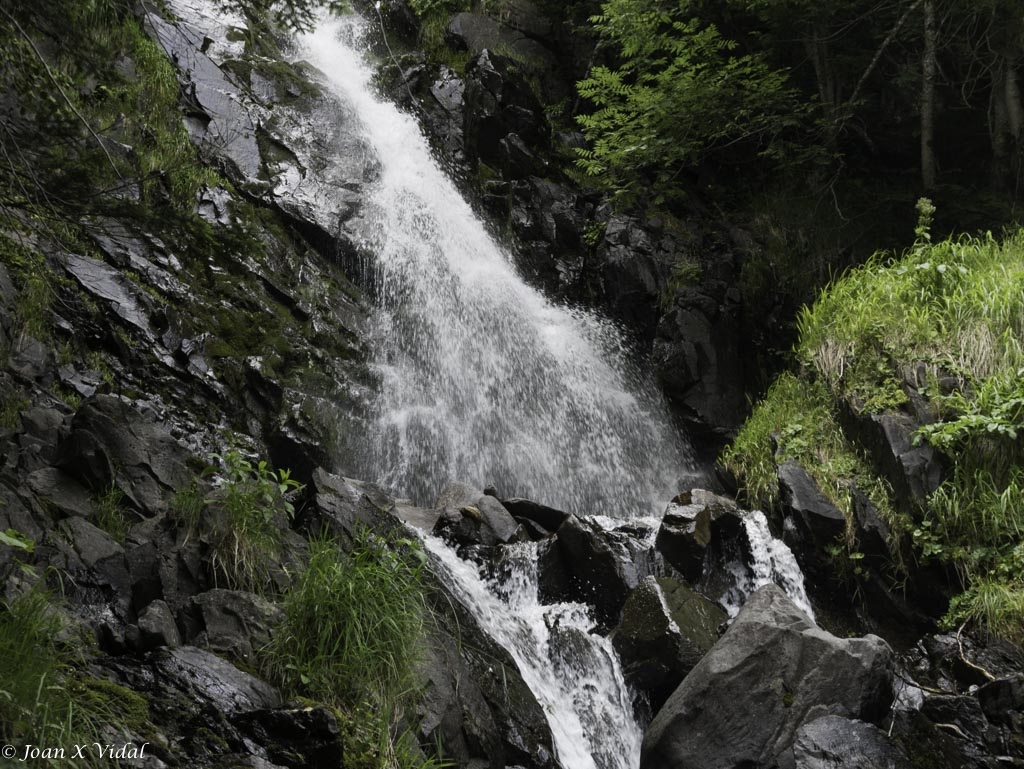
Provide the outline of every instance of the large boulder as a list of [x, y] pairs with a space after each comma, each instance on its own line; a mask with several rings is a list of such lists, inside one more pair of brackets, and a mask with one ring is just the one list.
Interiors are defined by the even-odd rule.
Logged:
[[486, 547], [515, 542], [527, 538], [517, 522], [498, 499], [462, 483], [453, 482], [446, 485], [439, 496], [435, 506], [443, 512], [434, 527], [433, 532], [458, 545], [482, 545]]
[[592, 522], [571, 515], [559, 528], [557, 534], [558, 552], [562, 566], [568, 577], [569, 594], [542, 596], [544, 600], [570, 600], [589, 604], [594, 607], [596, 619], [606, 628], [614, 627], [618, 623], [623, 606], [630, 593], [639, 584], [637, 569], [626, 535], [605, 531]]
[[886, 715], [892, 702], [893, 652], [879, 637], [840, 639], [818, 628], [776, 585], [765, 586], [750, 598], [729, 630], [683, 681], [656, 716], [644, 736], [640, 769], [721, 769], [727, 767], [792, 766], [792, 747], [800, 726], [830, 714], [875, 723]]

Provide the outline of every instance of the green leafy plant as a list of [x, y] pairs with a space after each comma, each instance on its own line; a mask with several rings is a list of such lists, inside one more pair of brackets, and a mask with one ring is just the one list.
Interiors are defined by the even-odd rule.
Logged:
[[[265, 460], [254, 463], [233, 449], [212, 458], [218, 463], [213, 479], [214, 490], [203, 500], [203, 514], [200, 518], [199, 529], [208, 539], [211, 547], [211, 563], [216, 578], [223, 579], [231, 588], [263, 592], [272, 590], [274, 571], [283, 546], [283, 534], [294, 514], [294, 506], [289, 496], [302, 487], [286, 469], [273, 470]], [[180, 509], [190, 518], [196, 515], [196, 499], [190, 495], [177, 498]]]
[[784, 71], [773, 69], [761, 55], [740, 51], [736, 42], [722, 35], [717, 25], [700, 20], [693, 5], [659, 0], [608, 0], [590, 21], [599, 35], [617, 53], [617, 64], [595, 66], [576, 88], [593, 109], [576, 118], [591, 146], [578, 151], [578, 167], [593, 180], [627, 200], [635, 199], [652, 180], [656, 201], [671, 195], [681, 170], [698, 165], [714, 148], [745, 143], [762, 152], [778, 151], [782, 132], [800, 120], [801, 109], [795, 102]]

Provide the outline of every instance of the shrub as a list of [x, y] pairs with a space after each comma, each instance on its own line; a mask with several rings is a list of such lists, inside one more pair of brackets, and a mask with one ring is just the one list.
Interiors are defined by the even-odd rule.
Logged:
[[358, 533], [351, 552], [343, 552], [335, 540], [325, 537], [311, 541], [309, 565], [286, 594], [283, 603], [285, 618], [262, 655], [264, 673], [287, 689], [333, 706], [338, 712], [345, 746], [345, 769], [381, 769], [385, 767], [415, 767], [433, 764], [419, 750], [409, 734], [396, 735], [392, 732], [402, 705], [413, 688], [413, 674], [424, 616], [419, 551], [403, 540], [392, 545], [365, 530]]
[[211, 563], [216, 579], [223, 579], [230, 588], [262, 592], [272, 591], [274, 572], [283, 548], [284, 534], [295, 509], [288, 495], [302, 487], [285, 469], [274, 471], [264, 459], [254, 464], [235, 449], [213, 457], [220, 466], [214, 473], [214, 490], [202, 500], [202, 511], [200, 515], [195, 488], [180, 491], [174, 501], [174, 507], [186, 525], [197, 520], [191, 530], [197, 530], [208, 539], [211, 549]]

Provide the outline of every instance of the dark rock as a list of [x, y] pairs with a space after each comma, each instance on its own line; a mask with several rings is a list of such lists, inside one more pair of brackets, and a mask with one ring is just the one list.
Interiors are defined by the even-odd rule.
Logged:
[[530, 500], [518, 498], [502, 499], [501, 502], [511, 515], [517, 518], [526, 518], [538, 524], [549, 532], [555, 532], [569, 518], [569, 514]]
[[138, 619], [139, 639], [139, 648], [144, 651], [162, 647], [175, 648], [181, 646], [181, 637], [170, 608], [163, 600], [155, 600], [141, 613]]
[[543, 115], [543, 109], [521, 75], [516, 73], [516, 67], [510, 60], [484, 50], [466, 69], [464, 97], [464, 131], [466, 153], [471, 162], [481, 161], [495, 168], [502, 168], [501, 141], [510, 134], [516, 134], [531, 148], [547, 147], [549, 130]]
[[461, 483], [449, 483], [443, 489], [436, 503], [436, 507], [444, 511], [433, 528], [435, 533], [459, 545], [481, 545], [489, 547], [498, 544], [506, 544], [524, 539], [519, 525], [504, 507], [499, 500]]
[[538, 544], [537, 566], [538, 572], [538, 600], [544, 604], [548, 604], [574, 600], [573, 580], [565, 562], [557, 537], [543, 541]]
[[272, 687], [213, 654], [191, 646], [184, 646], [179, 648], [154, 652], [152, 657], [153, 671], [158, 683], [161, 681], [175, 689], [213, 706], [218, 712], [229, 716], [252, 711], [281, 707], [280, 694]]
[[752, 595], [728, 631], [682, 682], [657, 715], [645, 734], [640, 769], [686, 766], [695, 769], [728, 766], [773, 766], [791, 748], [800, 725], [830, 714], [873, 722], [885, 717], [892, 699], [893, 655], [887, 644], [875, 636], [841, 640], [817, 628], [775, 585], [767, 585]]
[[320, 706], [300, 709], [278, 710], [261, 710], [239, 714], [232, 718], [232, 723], [261, 745], [266, 746], [269, 759], [278, 764], [299, 769], [323, 769], [341, 766], [344, 750], [337, 719], [330, 709]]
[[22, 455], [19, 461], [22, 468], [27, 471], [36, 470], [53, 462], [56, 456], [58, 444], [64, 433], [64, 416], [56, 409], [36, 407], [25, 410], [20, 414], [22, 432], [18, 439]]
[[700, 489], [679, 494], [666, 508], [656, 539], [656, 548], [669, 563], [689, 582], [695, 583], [701, 578], [707, 552], [712, 543], [735, 539], [743, 530], [742, 523], [736, 504], [731, 500]]
[[716, 605], [674, 580], [648, 577], [631, 592], [623, 608], [621, 621], [611, 636], [614, 646], [620, 657], [625, 678], [630, 685], [647, 696], [652, 712], [657, 712], [686, 675], [712, 647], [718, 638], [717, 627], [727, 620], [727, 614]]
[[31, 473], [26, 480], [27, 486], [35, 494], [63, 516], [77, 516], [88, 518], [93, 514], [94, 506], [91, 494], [71, 476], [55, 467], [46, 467]]
[[40, 341], [30, 337], [24, 337], [11, 349], [7, 362], [7, 370], [23, 380], [28, 381], [35, 381], [44, 386], [48, 386], [53, 379], [53, 374], [56, 368], [56, 363], [52, 349]]
[[989, 739], [989, 725], [978, 698], [968, 695], [933, 695], [925, 698], [920, 712], [931, 721], [970, 742], [979, 750], [984, 750]]
[[742, 353], [742, 307], [738, 297], [730, 293], [725, 282], [702, 280], [699, 287], [665, 288], [659, 283], [659, 291], [671, 291], [672, 303], [660, 318], [647, 318], [648, 328], [652, 320], [657, 322], [651, 349], [657, 378], [672, 403], [679, 408], [689, 427], [699, 436], [724, 436], [736, 431], [746, 414], [745, 375]]
[[110, 604], [120, 616], [126, 616], [131, 606], [132, 585], [123, 547], [108, 534], [81, 517], [71, 517], [61, 522], [59, 529], [68, 540], [73, 551], [73, 555], [68, 562], [68, 570], [75, 578], [66, 592], [69, 599], [82, 604]]
[[427, 590], [433, 596], [432, 607], [439, 619], [433, 626], [419, 669], [426, 682], [418, 712], [422, 737], [432, 742], [439, 738], [447, 753], [462, 766], [487, 766], [496, 769], [517, 765], [531, 769], [556, 769], [549, 726], [541, 707], [521, 676], [510, 654], [482, 630], [473, 615], [456, 594], [450, 594], [439, 583], [436, 590]]
[[912, 765], [901, 747], [893, 742], [877, 727], [863, 722], [834, 715], [830, 715], [806, 723], [799, 728], [793, 747], [794, 769], [909, 769]]
[[272, 633], [272, 628], [282, 620], [284, 615], [281, 609], [258, 595], [246, 592], [220, 589], [213, 589], [196, 596], [192, 600], [199, 611], [205, 630], [198, 643], [214, 652], [242, 661], [251, 662], [253, 653], [269, 643]]
[[562, 562], [569, 576], [573, 600], [593, 605], [598, 622], [609, 628], [617, 624], [623, 607], [629, 594], [638, 584], [638, 577], [632, 556], [622, 539], [602, 530], [594, 524], [571, 515], [557, 531], [557, 543]]
[[[1024, 709], [1024, 674], [1018, 673], [1013, 676], [997, 679], [986, 684], [978, 689], [977, 696], [982, 710], [990, 722], [1011, 725], [1015, 722], [1022, 724], [1020, 714]], [[1016, 719], [1012, 716], [1014, 712], [1018, 713]]]
[[359, 529], [364, 528], [382, 533], [390, 532], [400, 525], [398, 518], [391, 515], [395, 508], [395, 499], [375, 485], [334, 475], [319, 467], [314, 473], [307, 490], [308, 494], [300, 522], [302, 529], [314, 534], [325, 530], [332, 535], [349, 542], [354, 540]]
[[929, 495], [937, 489], [942, 479], [942, 468], [935, 450], [926, 444], [914, 445], [913, 434], [920, 425], [907, 414], [865, 414], [852, 401], [841, 399], [838, 411], [842, 427], [849, 437], [868, 454], [876, 471], [889, 481], [897, 504], [904, 509], [924, 509]]
[[783, 507], [791, 516], [806, 544], [822, 549], [844, 534], [846, 525], [845, 515], [827, 499], [807, 472], [796, 462], [784, 462], [777, 470]]
[[149, 318], [152, 308], [153, 300], [131, 281], [119, 270], [101, 261], [95, 259], [68, 253], [65, 258], [64, 267], [71, 276], [75, 278], [85, 291], [103, 303], [109, 305], [112, 311], [146, 338], [153, 339], [154, 335]]
[[72, 421], [72, 432], [59, 448], [57, 465], [95, 492], [105, 491], [115, 481], [133, 507], [150, 516], [165, 512], [172, 492], [187, 486], [194, 476], [187, 468], [188, 453], [171, 435], [167, 427], [118, 398], [110, 395], [97, 395], [81, 404]]

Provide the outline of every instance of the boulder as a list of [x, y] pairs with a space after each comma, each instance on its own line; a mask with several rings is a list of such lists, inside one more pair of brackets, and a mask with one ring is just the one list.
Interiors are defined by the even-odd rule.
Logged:
[[548, 532], [555, 532], [570, 516], [569, 514], [530, 500], [519, 498], [501, 499], [502, 504], [510, 514], [517, 518], [525, 518], [539, 525]]
[[465, 484], [452, 482], [446, 485], [439, 496], [435, 506], [443, 511], [433, 529], [434, 533], [459, 546], [481, 545], [488, 547], [500, 544], [507, 544], [528, 538], [506, 508], [494, 497], [483, 493]]
[[695, 769], [749, 766], [774, 766], [791, 750], [800, 726], [829, 714], [876, 723], [887, 714], [892, 700], [893, 652], [879, 637], [840, 639], [816, 627], [775, 584], [763, 587], [750, 598], [728, 631], [675, 690], [645, 733], [640, 769]]
[[139, 615], [138, 622], [140, 649], [144, 651], [162, 647], [175, 648], [181, 646], [181, 637], [172, 613], [168, 605], [163, 600], [155, 600]]
[[809, 722], [799, 727], [793, 747], [793, 760], [795, 769], [909, 769], [912, 765], [902, 748], [887, 737], [886, 733], [871, 724], [834, 715], [830, 715]]
[[556, 769], [550, 728], [542, 708], [522, 677], [511, 655], [485, 632], [457, 594], [438, 581], [427, 590], [439, 621], [434, 623], [425, 644], [424, 655], [418, 666], [424, 684], [417, 712], [420, 733], [424, 741], [441, 742], [447, 756], [454, 758], [459, 766], [486, 766], [497, 769], [515, 765], [530, 769]]
[[657, 712], [683, 679], [718, 639], [718, 626], [727, 621], [727, 615], [719, 606], [672, 579], [648, 576], [634, 589], [623, 607], [622, 620], [612, 634], [613, 645], [620, 657], [624, 676], [632, 688], [645, 694], [653, 712]]
[[70, 436], [60, 444], [56, 465], [95, 493], [105, 491], [115, 482], [132, 505], [147, 516], [153, 516], [166, 511], [169, 500], [175, 490], [186, 487], [195, 476], [187, 467], [188, 453], [172, 436], [167, 426], [150, 414], [145, 415], [134, 405], [114, 396], [101, 394], [84, 401], [73, 417]]
[[245, 662], [251, 662], [254, 652], [265, 646], [270, 640], [273, 627], [283, 619], [283, 613], [281, 609], [260, 596], [249, 592], [220, 589], [213, 589], [195, 596], [192, 600], [200, 615], [205, 629], [196, 642], [214, 652]]
[[633, 588], [638, 585], [638, 575], [631, 552], [621, 538], [585, 520], [571, 515], [557, 531], [558, 552], [568, 577], [571, 594], [560, 598], [586, 603], [594, 607], [596, 619], [607, 628], [614, 627], [619, 621], [621, 610]]
[[217, 712], [230, 716], [251, 711], [281, 707], [281, 695], [271, 686], [247, 673], [243, 672], [227, 661], [209, 652], [190, 646], [184, 646], [179, 648], [154, 652], [151, 661], [154, 683], [188, 694], [195, 700], [214, 707]]
[[680, 494], [671, 501], [665, 511], [655, 542], [658, 552], [688, 581], [692, 583], [699, 581], [703, 573], [706, 555], [713, 543], [735, 540], [743, 531], [743, 524], [736, 504], [731, 500], [700, 489], [695, 489]]

